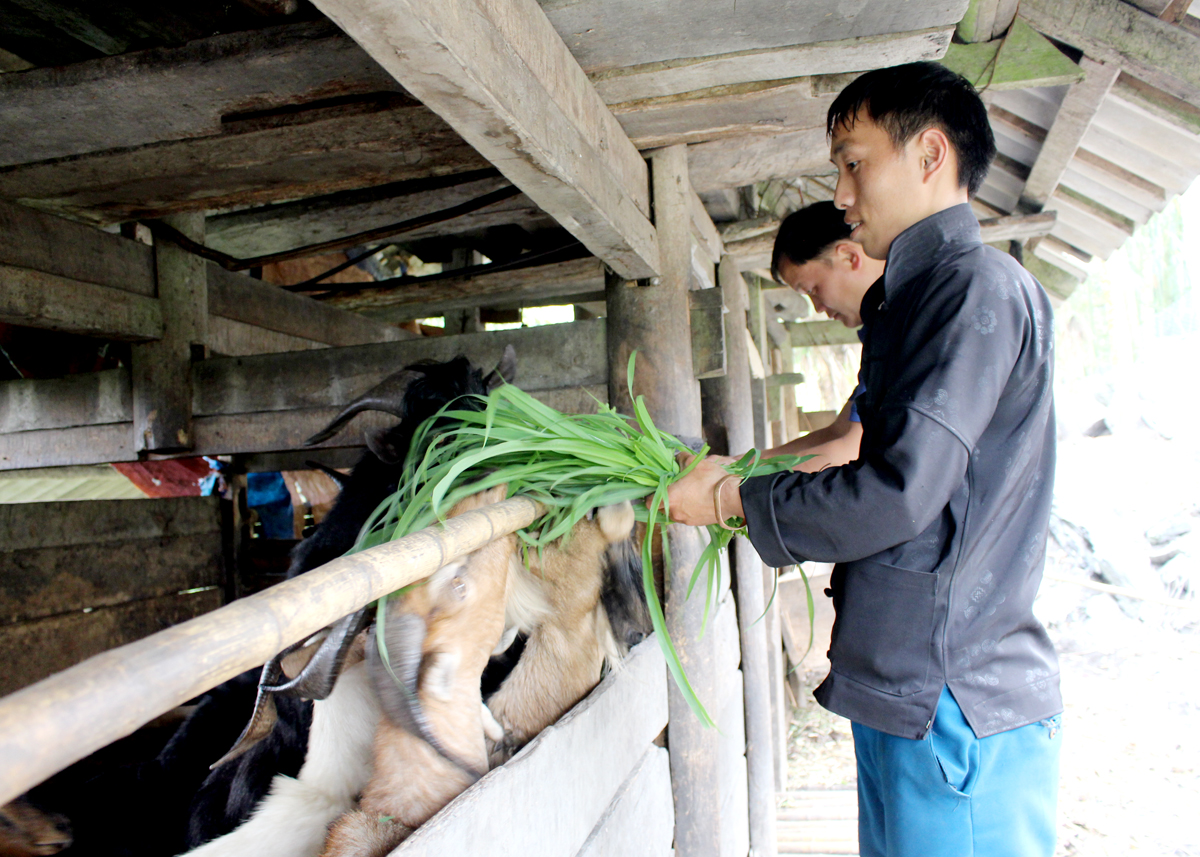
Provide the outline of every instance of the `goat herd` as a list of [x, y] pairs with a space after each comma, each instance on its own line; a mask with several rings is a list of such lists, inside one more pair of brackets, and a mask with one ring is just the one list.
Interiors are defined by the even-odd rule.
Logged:
[[[588, 693], [649, 630], [632, 506], [601, 507], [560, 542], [539, 553], [523, 551], [512, 534], [447, 565], [426, 581], [389, 599], [382, 635], [386, 654], [380, 650], [365, 610], [288, 650], [261, 670], [252, 670], [206, 693], [152, 761], [72, 775], [70, 770], [0, 810], [0, 856], [69, 853], [165, 857], [183, 852], [199, 857], [363, 857], [386, 854], [492, 767], [503, 763]], [[288, 576], [293, 578], [347, 552], [374, 508], [395, 491], [415, 428], [449, 402], [514, 380], [515, 359], [510, 347], [497, 369], [487, 375], [464, 359], [406, 367], [351, 404], [313, 441], [326, 440], [363, 409], [382, 410], [401, 418], [394, 428], [368, 436], [367, 452], [344, 480], [338, 501], [317, 530], [294, 550]], [[505, 499], [502, 486], [475, 494], [454, 507], [453, 515]]]

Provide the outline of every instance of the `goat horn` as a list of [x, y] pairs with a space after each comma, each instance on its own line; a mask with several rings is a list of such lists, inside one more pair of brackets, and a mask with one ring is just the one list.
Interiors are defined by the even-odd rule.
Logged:
[[368, 669], [383, 710], [390, 722], [424, 741], [437, 753], [470, 776], [473, 782], [483, 775], [445, 748], [433, 733], [431, 724], [418, 698], [418, 684], [426, 626], [424, 619], [418, 615], [407, 613], [387, 618], [385, 634], [389, 659], [385, 662], [374, 634], [367, 634], [366, 657]]
[[405, 392], [412, 381], [423, 374], [406, 368], [389, 376], [349, 404], [321, 431], [306, 440], [303, 445], [311, 446], [321, 443], [335, 436], [347, 422], [361, 412], [371, 410], [381, 411], [399, 417], [404, 416], [401, 407]]
[[[269, 693], [285, 693], [305, 699], [322, 700], [328, 697], [341, 673], [348, 653], [356, 637], [368, 624], [367, 607], [343, 618], [333, 625], [328, 634], [303, 669], [290, 681], [265, 688]], [[277, 661], [302, 644], [297, 644], [289, 647], [275, 657]]]
[[280, 662], [283, 652], [264, 665], [260, 678], [254, 709], [249, 721], [233, 746], [228, 752], [210, 766], [210, 770], [214, 770], [221, 766], [238, 758], [270, 734], [278, 720], [277, 709], [269, 688], [282, 674]]

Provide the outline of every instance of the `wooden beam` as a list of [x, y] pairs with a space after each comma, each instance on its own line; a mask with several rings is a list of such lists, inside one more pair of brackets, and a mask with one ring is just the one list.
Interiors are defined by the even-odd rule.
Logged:
[[163, 331], [163, 320], [157, 299], [122, 290], [80, 281], [36, 270], [0, 263], [0, 322], [88, 335], [102, 338], [143, 342], [159, 338]]
[[839, 0], [740, 0], [736, 5], [722, 0], [694, 0], [683, 15], [674, 0], [575, 0], [569, 3], [546, 3], [547, 15], [588, 74], [616, 68], [699, 57], [914, 31], [955, 25], [966, 10], [966, 0], [946, 3], [933, 0], [909, 0], [901, 5], [866, 3], [850, 14]]
[[953, 26], [939, 26], [916, 31], [799, 44], [654, 62], [593, 73], [591, 78], [600, 96], [610, 104], [672, 95], [715, 87], [816, 75], [861, 71], [922, 60], [936, 60], [945, 53], [954, 30]]
[[518, 187], [603, 260], [628, 277], [649, 277], [658, 274], [658, 241], [646, 215], [649, 210], [647, 166], [596, 93], [535, 0], [448, 0], [434, 7], [414, 0], [318, 0], [316, 5], [342, 27], [414, 95], [443, 118]]
[[0, 802], [6, 802], [86, 755], [130, 733], [153, 718], [245, 670], [260, 665], [282, 649], [380, 597], [426, 577], [447, 561], [476, 550], [497, 538], [529, 525], [542, 511], [536, 502], [518, 497], [464, 514], [397, 541], [332, 561], [322, 567], [131, 644], [112, 649], [0, 700]]
[[1121, 69], [1115, 64], [1105, 65], [1084, 57], [1080, 64], [1087, 76], [1083, 81], [1073, 84], [1066, 94], [1029, 175], [1021, 196], [1021, 205], [1028, 210], [1040, 211], [1053, 193], [1117, 77]]
[[1184, 101], [1122, 71], [1112, 91], [1126, 100], [1134, 103], [1161, 118], [1193, 133], [1200, 132], [1200, 107]]
[[1049, 234], [1056, 223], [1056, 217], [1052, 211], [1030, 215], [1014, 215], [980, 220], [981, 239], [983, 243], [996, 243], [1014, 240], [1023, 241]]
[[[132, 354], [133, 415], [136, 448], [147, 451], [168, 451], [185, 450], [191, 447], [192, 360], [202, 356], [208, 337], [207, 325], [208, 307], [206, 262], [172, 243], [161, 239], [154, 246], [158, 289], [158, 302], [162, 317], [162, 336], [157, 340], [134, 347]], [[193, 240], [204, 242], [204, 215], [199, 213], [173, 216], [167, 223]]]
[[723, 240], [719, 231], [706, 210], [702, 200], [692, 189], [689, 193], [689, 213], [692, 235], [696, 243], [711, 264], [716, 265], [724, 254]]
[[1195, 106], [1200, 106], [1200, 64], [1195, 60], [1200, 54], [1200, 37], [1179, 26], [1164, 21], [1120, 0], [1023, 0], [1019, 14], [1041, 32], [1079, 48], [1095, 59], [1123, 67], [1139, 78]]
[[990, 41], [1001, 37], [1009, 30], [1017, 10], [1019, 0], [971, 0], [967, 10], [956, 29], [956, 33], [962, 42], [969, 44]]
[[415, 338], [414, 334], [303, 295], [293, 293], [245, 275], [226, 271], [211, 263], [207, 266], [208, 286], [208, 314], [271, 332], [334, 346], [347, 346]]
[[699, 192], [728, 187], [739, 187], [774, 178], [786, 178], [831, 171], [828, 143], [823, 122], [820, 126], [766, 137], [756, 136], [736, 137], [688, 146], [689, 173], [693, 176], [693, 187]]
[[386, 281], [375, 287], [335, 293], [321, 301], [329, 306], [358, 311], [388, 309], [388, 317], [395, 319], [435, 316], [451, 310], [533, 300], [545, 297], [592, 293], [604, 289], [604, 266], [600, 260], [590, 257], [534, 267], [510, 269], [459, 277], [442, 277], [427, 283], [411, 283], [400, 286], [389, 286]]
[[1028, 87], [1072, 84], [1083, 78], [1080, 69], [1048, 40], [1019, 18], [1013, 22], [1007, 34], [990, 42], [952, 45], [941, 60], [942, 64], [964, 76], [978, 88], [990, 90], [1020, 89]]
[[830, 321], [787, 322], [783, 325], [790, 335], [791, 347], [810, 347], [859, 343], [856, 329], [848, 328], [839, 321], [829, 320]]
[[[207, 244], [234, 257], [251, 257], [315, 244], [377, 228], [457, 206], [507, 186], [509, 182], [490, 168], [483, 171], [382, 185], [211, 215], [206, 220]], [[403, 240], [406, 244], [429, 238], [479, 233], [493, 226], [514, 223], [532, 231], [541, 226], [555, 226], [554, 221], [538, 209], [526, 196], [520, 195], [460, 217], [404, 233]]]
[[506, 343], [515, 346], [518, 362], [518, 386], [531, 391], [604, 383], [607, 371], [604, 360], [605, 320], [598, 319], [584, 322], [308, 351], [297, 354], [277, 354], [243, 358], [210, 359], [196, 364], [194, 372], [194, 413], [198, 416], [282, 411], [321, 407], [340, 408], [396, 370], [419, 360], [448, 360], [461, 353], [480, 366], [497, 365]]
[[54, 379], [17, 380], [0, 383], [0, 434], [122, 422], [131, 420], [132, 406], [131, 391], [128, 368], [121, 368], [92, 373], [82, 373]]
[[488, 167], [487, 163], [442, 120], [422, 105], [395, 98], [383, 101], [312, 109], [264, 119], [227, 123], [212, 135], [81, 155], [69, 160], [19, 166], [0, 173], [0, 196], [95, 223], [106, 224], [179, 212], [237, 208]]
[[801, 78], [793, 80], [757, 82], [732, 86], [723, 86], [677, 95], [626, 102], [610, 106], [633, 143], [641, 150], [683, 143], [695, 143], [724, 138], [751, 135], [769, 136], [787, 131], [811, 128], [822, 124], [835, 93], [814, 93], [813, 78]]
[[219, 134], [224, 117], [337, 97], [398, 90], [394, 82], [359, 47], [324, 22], [307, 23], [217, 36], [176, 47], [160, 48], [81, 62], [63, 67], [34, 69], [0, 76], [0, 111], [6, 118], [0, 133], [0, 167], [162, 141]]

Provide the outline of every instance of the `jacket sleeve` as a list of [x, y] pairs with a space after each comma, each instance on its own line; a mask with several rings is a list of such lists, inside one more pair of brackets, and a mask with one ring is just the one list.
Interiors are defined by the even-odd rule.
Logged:
[[842, 562], [865, 558], [917, 537], [938, 517], [963, 481], [974, 445], [990, 421], [1023, 347], [1027, 347], [1031, 333], [1030, 313], [1011, 272], [999, 265], [983, 267], [958, 265], [925, 286], [924, 298], [911, 314], [904, 334], [904, 365], [889, 373], [895, 380], [882, 395], [874, 394], [875, 407], [866, 419], [859, 460], [813, 474], [785, 472], [747, 480], [740, 490], [751, 540], [766, 563], [777, 567], [807, 560]]

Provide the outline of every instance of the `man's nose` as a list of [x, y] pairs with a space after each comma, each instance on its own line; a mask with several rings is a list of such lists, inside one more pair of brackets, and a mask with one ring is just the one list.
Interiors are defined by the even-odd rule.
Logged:
[[854, 202], [853, 194], [850, 188], [850, 183], [844, 179], [841, 170], [839, 174], [835, 189], [833, 200], [835, 207], [841, 210], [847, 210]]

